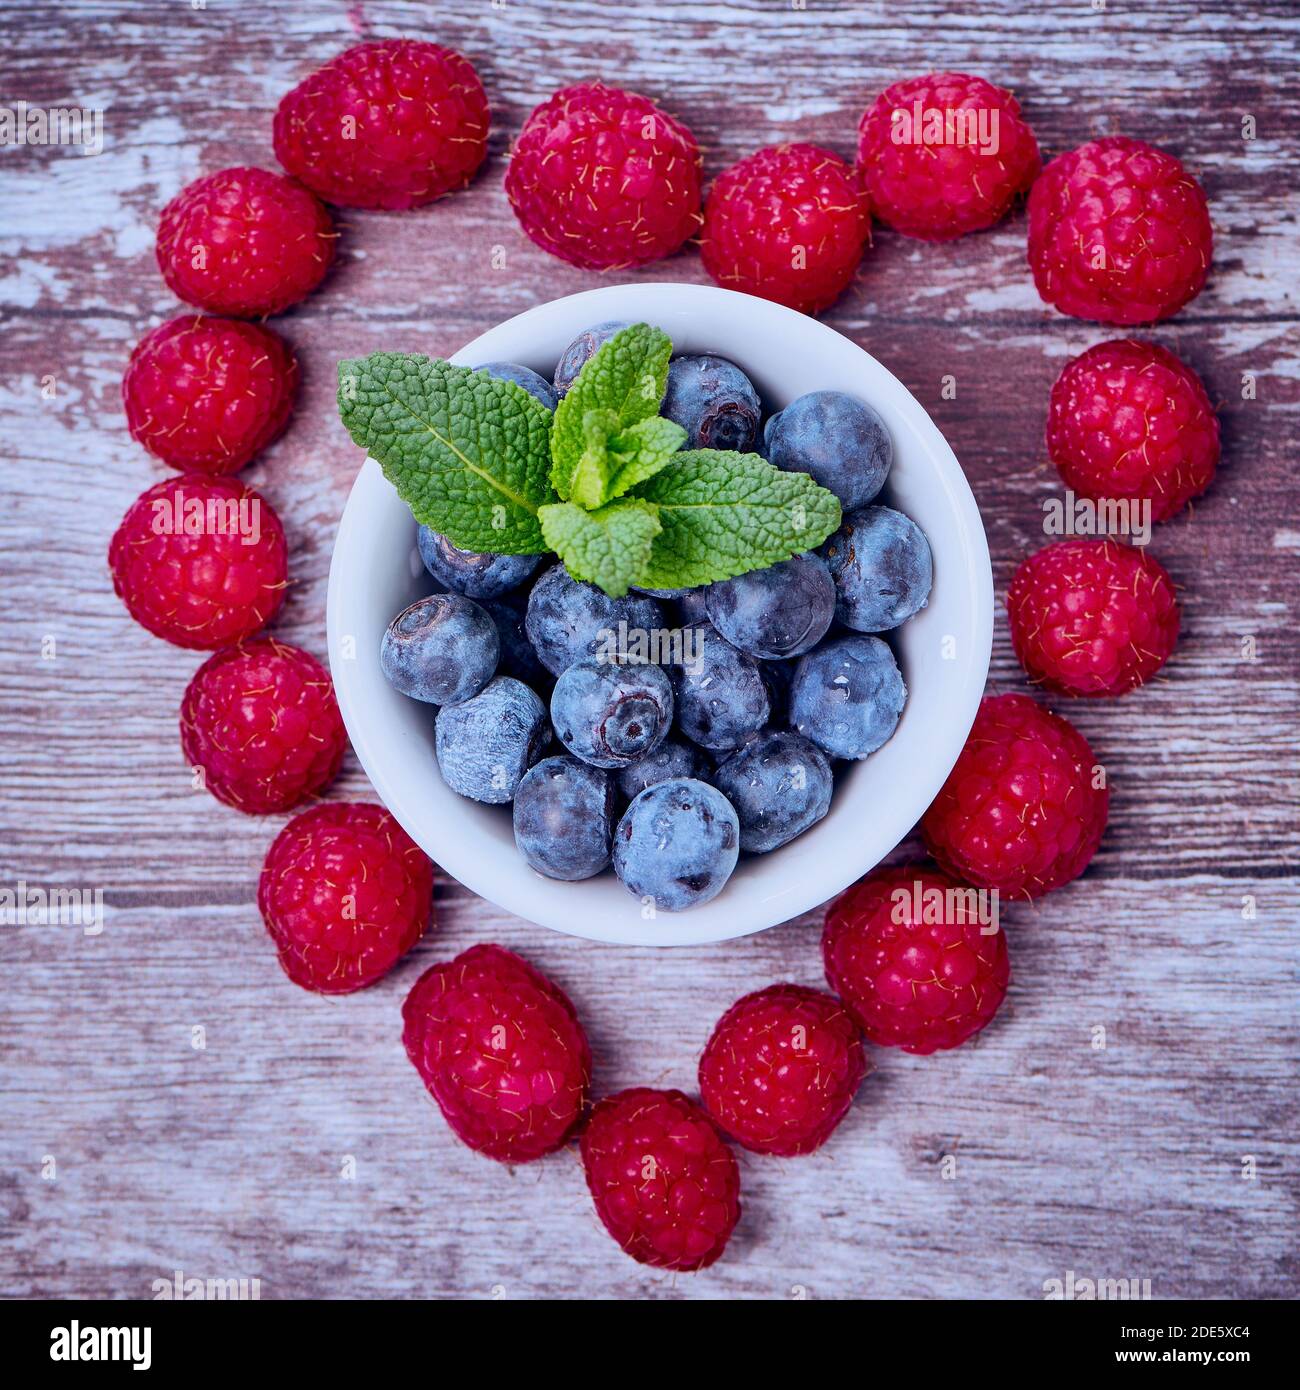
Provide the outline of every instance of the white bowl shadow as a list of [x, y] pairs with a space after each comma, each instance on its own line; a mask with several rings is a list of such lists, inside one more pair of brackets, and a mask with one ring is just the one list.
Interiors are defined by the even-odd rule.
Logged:
[[773, 410], [814, 389], [839, 389], [869, 402], [884, 418], [894, 441], [894, 466], [881, 500], [913, 517], [931, 542], [935, 579], [928, 607], [890, 636], [909, 692], [897, 731], [883, 749], [838, 773], [831, 811], [817, 826], [772, 855], [743, 856], [730, 882], [714, 901], [683, 913], [650, 915], [609, 871], [578, 884], [549, 880], [528, 868], [515, 847], [509, 807], [491, 807], [461, 798], [443, 784], [434, 753], [434, 709], [396, 693], [383, 677], [377, 660], [381, 636], [391, 617], [433, 587], [418, 559], [415, 520], [372, 458], [364, 461], [346, 505], [332, 557], [327, 602], [328, 650], [340, 707], [356, 754], [384, 805], [441, 868], [487, 900], [526, 919], [576, 936], [625, 945], [691, 945], [742, 936], [786, 921], [829, 899], [879, 863], [911, 830], [940, 788], [964, 744], [984, 689], [991, 649], [994, 601], [988, 548], [977, 505], [954, 453], [915, 397], [872, 356], [823, 323], [758, 298], [708, 286], [653, 283], [600, 288], [538, 306], [482, 334], [450, 359], [461, 366], [508, 360], [531, 367], [549, 378], [564, 347], [585, 327], [604, 320], [646, 321], [665, 329], [679, 352], [714, 351], [740, 364]]

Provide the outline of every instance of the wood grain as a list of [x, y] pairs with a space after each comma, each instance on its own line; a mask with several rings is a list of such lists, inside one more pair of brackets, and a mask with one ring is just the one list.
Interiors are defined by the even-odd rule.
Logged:
[[[3, 928], [0, 1293], [145, 1297], [160, 1276], [259, 1277], [264, 1297], [423, 1296], [474, 1297], [1040, 1297], [1049, 1277], [1149, 1277], [1156, 1296], [1296, 1295], [1297, 718], [1300, 704], [1293, 611], [1300, 540], [1293, 476], [1300, 436], [1295, 179], [1297, 15], [1289, 3], [967, 5], [650, 3], [325, 4], [75, 0], [41, 9], [4, 0], [2, 101], [106, 107], [106, 151], [0, 150], [0, 461], [8, 503], [0, 514], [0, 881], [105, 889], [107, 926], [93, 939], [69, 927]], [[797, 136], [852, 155], [858, 112], [890, 79], [942, 66], [1014, 85], [1048, 154], [1107, 131], [1137, 134], [1177, 151], [1205, 181], [1217, 229], [1215, 272], [1201, 297], [1153, 334], [1200, 370], [1223, 414], [1225, 465], [1208, 498], [1158, 531], [1152, 548], [1182, 587], [1185, 633], [1164, 680], [1117, 703], [1063, 702], [1109, 768], [1114, 791], [1109, 832], [1085, 880], [1007, 916], [1015, 982], [1004, 1014], [971, 1048], [930, 1060], [883, 1054], [836, 1141], [806, 1160], [743, 1160], [745, 1215], [727, 1259], [701, 1276], [676, 1280], [632, 1266], [598, 1229], [572, 1154], [510, 1172], [455, 1146], [400, 1051], [398, 1003], [423, 966], [483, 939], [520, 949], [570, 991], [593, 1036], [599, 1089], [658, 1082], [689, 1088], [711, 1022], [741, 993], [782, 977], [819, 984], [818, 913], [741, 942], [671, 953], [598, 947], [533, 928], [439, 878], [437, 930], [386, 984], [348, 1000], [311, 999], [282, 981], [253, 906], [257, 871], [278, 819], [246, 821], [191, 790], [178, 750], [175, 710], [197, 658], [159, 643], [126, 620], [104, 573], [107, 538], [131, 499], [161, 474], [126, 435], [116, 393], [128, 350], [143, 331], [177, 311], [153, 265], [152, 232], [161, 204], [196, 174], [232, 163], [270, 164], [270, 111], [291, 83], [357, 36], [436, 36], [473, 58], [493, 98], [492, 158], [470, 191], [415, 214], [344, 214], [341, 262], [320, 294], [274, 322], [300, 352], [306, 387], [292, 430], [246, 473], [276, 504], [291, 538], [294, 590], [276, 633], [323, 654], [325, 583], [332, 537], [358, 459], [331, 407], [333, 362], [380, 347], [444, 353], [529, 305], [599, 283], [535, 250], [518, 232], [500, 186], [506, 148], [528, 109], [561, 83], [597, 75], [659, 96], [698, 133], [710, 174], [759, 145]], [[1043, 542], [1041, 503], [1059, 487], [1041, 448], [1046, 391], [1067, 356], [1112, 334], [1045, 310], [1024, 267], [1024, 220], [1018, 214], [998, 229], [938, 248], [879, 232], [855, 287], [826, 318], [894, 370], [932, 413], [966, 466], [986, 519], [1000, 593], [1020, 557]], [[990, 686], [1023, 684], [999, 622]], [[703, 280], [691, 251], [645, 271], [645, 279]], [[353, 762], [331, 795], [369, 794]]]

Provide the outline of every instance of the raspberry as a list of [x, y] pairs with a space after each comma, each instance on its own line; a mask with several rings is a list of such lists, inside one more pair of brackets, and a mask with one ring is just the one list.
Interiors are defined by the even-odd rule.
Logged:
[[1208, 487], [1216, 470], [1220, 452], [1219, 422], [1199, 377], [1168, 350], [1153, 344], [1121, 338], [1097, 345], [1067, 363], [1052, 388], [1046, 431], [1048, 452], [1066, 485], [1093, 500], [1129, 499], [1150, 501], [1152, 520], [1166, 520]]
[[1088, 143], [1051, 161], [1033, 187], [1028, 201], [1029, 223], [1028, 258], [1040, 297], [1063, 313], [1104, 323], [1135, 324], [1169, 317], [1198, 294], [1205, 282], [1212, 255], [1212, 232], [1205, 192], [1177, 158], [1144, 142], [1124, 137], [1110, 137]]
[[417, 981], [403, 1005], [403, 1040], [407, 1053], [455, 1134], [472, 1149], [503, 1162], [527, 1162], [559, 1149], [573, 1132], [582, 1114], [590, 1082], [591, 1058], [586, 1035], [566, 995], [524, 960], [498, 945], [475, 945], [451, 961], [434, 966]]
[[324, 994], [351, 993], [382, 978], [422, 936], [430, 916], [433, 873], [430, 861], [383, 807], [371, 804], [322, 804], [299, 815], [286, 825], [270, 847], [259, 881], [258, 905], [285, 972], [296, 985]]
[[868, 1068], [857, 1028], [839, 1000], [818, 991], [794, 984], [778, 984], [743, 997], [724, 1014], [706, 1046], [698, 1069], [702, 1102], [713, 1120], [728, 1134], [753, 1152], [787, 1155], [806, 1154], [823, 1144], [844, 1117]]
[[183, 754], [193, 767], [202, 769], [206, 788], [221, 801], [251, 815], [284, 811], [324, 788], [337, 773], [348, 741], [327, 671], [307, 652], [266, 637], [218, 652], [198, 669], [186, 690], [181, 709], [181, 733]]
[[852, 281], [870, 234], [870, 214], [858, 175], [835, 154], [810, 144], [790, 144], [762, 149], [726, 169], [714, 182], [706, 203], [701, 249], [705, 269], [719, 285], [765, 298], [807, 313], [816, 313], [832, 304]]
[[1026, 695], [1009, 694], [984, 697], [965, 745], [950, 775], [920, 823], [928, 848], [944, 869], [963, 882], [1033, 899], [1079, 876], [1094, 855], [1106, 824], [1109, 793], [1089, 743], [1066, 720], [1043, 709]]
[[1084, 696], [1118, 695], [1148, 681], [1164, 664], [1174, 649], [1179, 629], [1179, 612], [1172, 580], [1160, 563], [1140, 550], [1108, 539], [1077, 539], [1053, 543], [1026, 559], [1016, 572], [1006, 598], [1014, 650], [1031, 679], [1064, 694]]
[[721, 1139], [706, 1113], [679, 1091], [633, 1087], [598, 1103], [582, 1136], [581, 1149], [587, 1183], [602, 1223], [628, 1256], [646, 1265], [685, 1271], [705, 1268], [718, 1260], [740, 1216], [739, 1171], [734, 1155]]
[[991, 226], [1003, 218], [1017, 196], [1027, 191], [1040, 171], [1039, 146], [1012, 93], [981, 78], [959, 73], [936, 73], [900, 81], [886, 89], [860, 119], [858, 163], [873, 211], [885, 224], [906, 235], [934, 241], [947, 240]]
[[135, 620], [154, 634], [178, 646], [209, 651], [241, 641], [265, 626], [280, 610], [287, 582], [287, 550], [281, 522], [259, 493], [234, 479], [191, 474], [165, 479], [147, 490], [131, 505], [111, 540], [108, 558], [115, 590]]
[[361, 43], [339, 54], [282, 98], [274, 119], [273, 144], [282, 167], [325, 200], [339, 206], [396, 210], [421, 206], [467, 184], [485, 158], [490, 117], [485, 92], [473, 65], [458, 52], [437, 44], [404, 39]]
[[513, 149], [505, 180], [506, 193], [524, 231], [538, 246], [565, 261], [587, 269], [619, 269], [643, 264], [673, 253], [700, 227], [700, 154], [690, 130], [643, 95], [595, 83], [563, 88], [530, 114]]
[[947, 875], [921, 864], [876, 870], [836, 899], [827, 910], [822, 944], [828, 980], [872, 1043], [922, 1055], [958, 1047], [990, 1022], [1005, 997], [1010, 975], [1005, 936], [1000, 926], [990, 933], [978, 919], [973, 890], [964, 889]]
[[132, 438], [171, 467], [213, 474], [231, 474], [244, 466], [284, 430], [291, 412], [299, 383], [298, 363], [286, 342], [268, 328], [235, 320], [194, 315], [174, 319], [148, 332], [134, 348], [122, 384], [123, 404]]
[[216, 313], [255, 318], [276, 313], [306, 297], [322, 281], [335, 255], [335, 235], [329, 214], [312, 194], [286, 178], [258, 168], [235, 167], [203, 177], [184, 188], [162, 211], [157, 238], [157, 258], [165, 283], [181, 300]]

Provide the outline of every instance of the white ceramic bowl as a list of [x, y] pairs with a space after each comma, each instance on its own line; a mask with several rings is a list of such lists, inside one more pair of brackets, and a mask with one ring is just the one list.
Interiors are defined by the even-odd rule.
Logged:
[[501, 360], [527, 365], [549, 378], [563, 348], [585, 327], [604, 320], [647, 321], [668, 332], [678, 352], [717, 352], [743, 367], [772, 411], [813, 389], [836, 389], [855, 394], [879, 410], [893, 436], [894, 465], [882, 499], [912, 517], [928, 536], [934, 557], [934, 584], [928, 607], [891, 636], [909, 693], [898, 729], [883, 749], [840, 773], [829, 813], [818, 825], [775, 853], [742, 859], [729, 883], [713, 902], [682, 913], [643, 918], [641, 905], [610, 872], [577, 884], [550, 880], [529, 869], [515, 848], [509, 807], [491, 807], [461, 798], [443, 784], [434, 753], [434, 709], [396, 693], [380, 673], [380, 639], [390, 618], [432, 588], [415, 549], [416, 523], [373, 459], [366, 459], [347, 502], [334, 549], [328, 592], [329, 661], [351, 743], [382, 801], [437, 864], [475, 892], [521, 917], [578, 936], [622, 944], [687, 945], [741, 936], [781, 923], [827, 900], [876, 865], [912, 828], [940, 788], [964, 743], [983, 691], [991, 649], [993, 593], [988, 549], [977, 505], [953, 452], [921, 406], [895, 377], [856, 344], [814, 319], [754, 297], [706, 286], [649, 283], [601, 288], [538, 306], [481, 335], [450, 359], [468, 367]]

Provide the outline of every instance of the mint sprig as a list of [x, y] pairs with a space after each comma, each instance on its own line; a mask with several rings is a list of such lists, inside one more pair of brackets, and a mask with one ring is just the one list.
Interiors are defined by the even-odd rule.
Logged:
[[622, 597], [650, 560], [653, 543], [661, 528], [656, 506], [637, 498], [623, 497], [588, 512], [571, 502], [552, 503], [540, 509], [540, 518], [547, 545], [563, 558], [566, 568], [574, 578], [597, 584], [612, 597]]
[[766, 567], [817, 546], [841, 524], [838, 499], [806, 475], [779, 470], [757, 455], [707, 450], [680, 451], [687, 431], [659, 415], [673, 344], [661, 330], [639, 323], [617, 333], [592, 356], [553, 415], [517, 384], [424, 356], [381, 353], [340, 363], [339, 411], [353, 439], [375, 457], [416, 518], [464, 549], [500, 553], [556, 552], [571, 574], [619, 598], [631, 587], [689, 588]]
[[636, 496], [654, 505], [661, 528], [648, 561], [635, 582], [647, 588], [694, 587], [764, 568], [814, 548], [840, 526], [841, 510], [837, 497], [805, 474], [782, 471], [756, 455], [728, 451], [698, 450], [676, 454], [673, 464], [636, 489]]
[[545, 551], [537, 508], [555, 499], [549, 481], [552, 413], [517, 384], [421, 355], [376, 353], [340, 363], [339, 409], [344, 423], [357, 445], [369, 450], [419, 522], [448, 537], [455, 546], [473, 551], [516, 554]]

